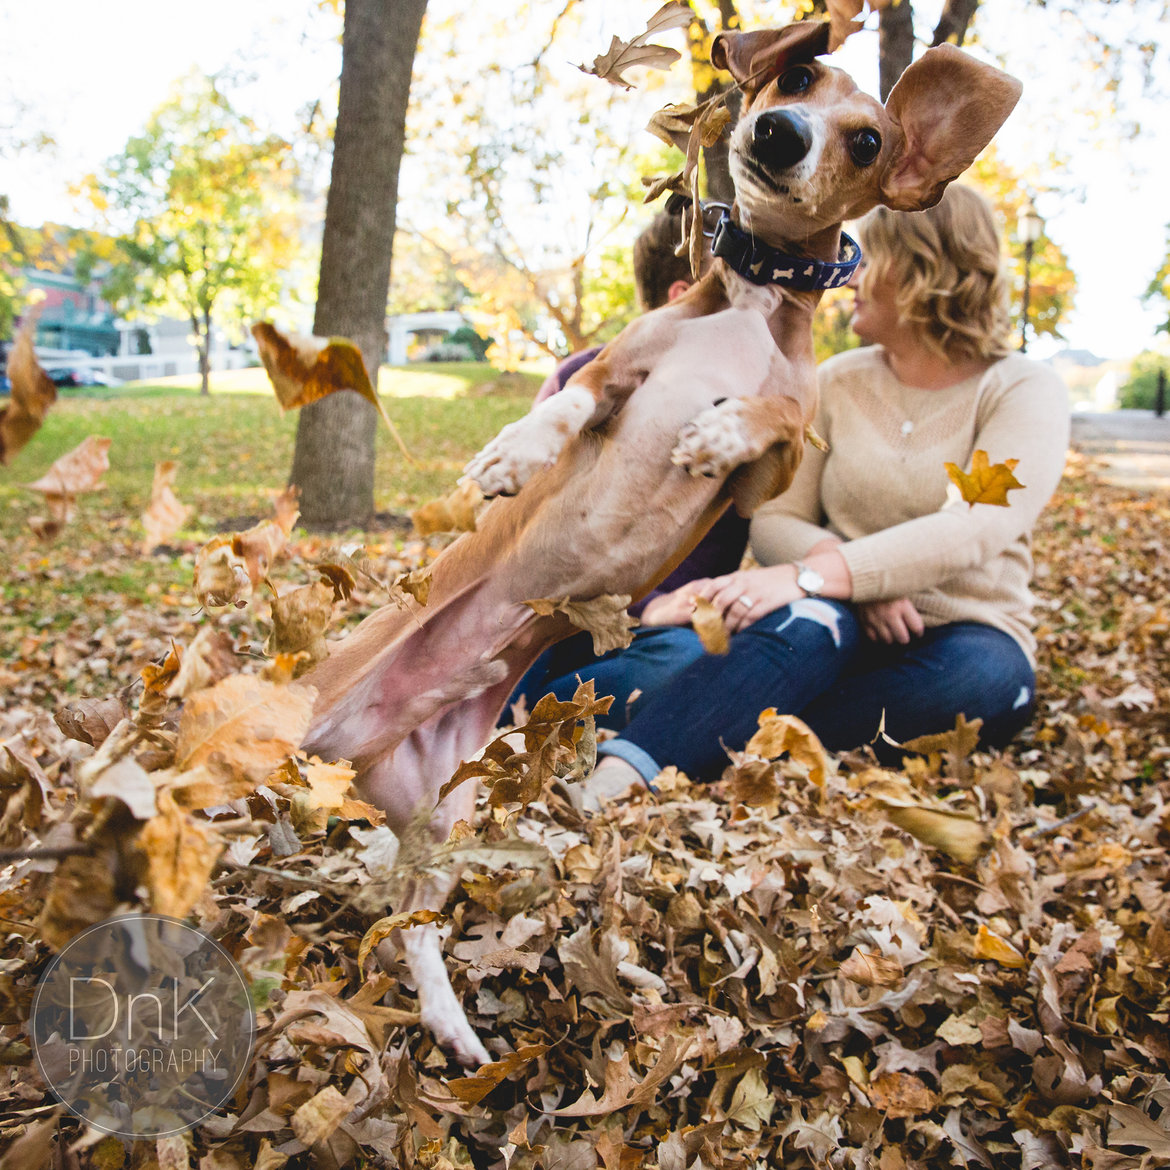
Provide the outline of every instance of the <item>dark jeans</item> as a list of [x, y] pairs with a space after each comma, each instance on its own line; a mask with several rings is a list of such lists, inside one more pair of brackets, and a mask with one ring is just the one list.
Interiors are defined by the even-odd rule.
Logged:
[[[850, 605], [816, 599], [803, 599], [769, 615], [733, 637], [729, 655], [699, 657], [641, 702], [620, 737], [600, 745], [599, 752], [627, 759], [649, 783], [663, 766], [673, 764], [697, 780], [715, 778], [729, 762], [724, 747], [741, 750], [758, 726], [758, 713], [768, 707], [800, 716], [830, 750], [854, 749], [875, 739], [884, 713], [886, 734], [899, 741], [952, 729], [960, 711], [969, 721], [982, 718], [981, 745], [1003, 746], [1030, 721], [1034, 704], [1034, 672], [1022, 649], [1011, 636], [981, 623], [963, 622], [932, 628], [906, 646], [872, 643], [861, 631]], [[873, 745], [880, 759], [895, 762], [901, 755], [880, 741]]]
[[[691, 627], [646, 627], [636, 628], [631, 646], [599, 657], [593, 657], [591, 636], [584, 632], [562, 641], [543, 653], [526, 672], [513, 692], [501, 718], [503, 722], [510, 721], [511, 705], [524, 696], [529, 709], [545, 694], [552, 693], [562, 701], [571, 700], [581, 680], [594, 679], [596, 696], [613, 695], [614, 701], [607, 715], [597, 717], [597, 726], [620, 731], [644, 699], [662, 688], [671, 677], [703, 655], [703, 647]], [[643, 693], [631, 703], [631, 696], [636, 690]]]

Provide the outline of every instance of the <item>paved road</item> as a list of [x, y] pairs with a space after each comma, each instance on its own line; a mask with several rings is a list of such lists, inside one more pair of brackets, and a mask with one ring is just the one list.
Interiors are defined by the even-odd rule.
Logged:
[[1122, 486], [1151, 491], [1170, 491], [1170, 413], [1157, 419], [1151, 411], [1131, 410], [1118, 410], [1106, 413], [1074, 413], [1072, 417], [1072, 446], [1081, 452], [1100, 458], [1103, 477], [1109, 482]]

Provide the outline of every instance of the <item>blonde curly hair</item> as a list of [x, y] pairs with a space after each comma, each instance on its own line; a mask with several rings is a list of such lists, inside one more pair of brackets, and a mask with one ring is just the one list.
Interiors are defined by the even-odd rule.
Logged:
[[1009, 285], [993, 210], [986, 197], [966, 186], [951, 184], [938, 204], [923, 212], [899, 212], [880, 207], [869, 213], [858, 226], [867, 264], [861, 281], [891, 279], [896, 289], [895, 301], [900, 320], [916, 331], [925, 346], [951, 361], [1001, 358], [1009, 352]]

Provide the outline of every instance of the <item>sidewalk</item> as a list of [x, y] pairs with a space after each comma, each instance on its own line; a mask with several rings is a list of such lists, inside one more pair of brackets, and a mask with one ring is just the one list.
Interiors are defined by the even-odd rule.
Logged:
[[1107, 482], [1124, 487], [1149, 491], [1170, 491], [1170, 413], [1157, 419], [1151, 411], [1135, 410], [1119, 410], [1105, 413], [1073, 412], [1071, 445], [1075, 450], [1102, 460], [1102, 476]]

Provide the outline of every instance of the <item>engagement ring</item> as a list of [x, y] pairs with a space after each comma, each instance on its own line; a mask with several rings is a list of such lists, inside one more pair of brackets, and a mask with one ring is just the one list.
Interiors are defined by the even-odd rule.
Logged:
[[753, 607], [755, 603], [748, 595], [742, 595], [737, 599], [737, 603], [742, 605], [749, 609]]

